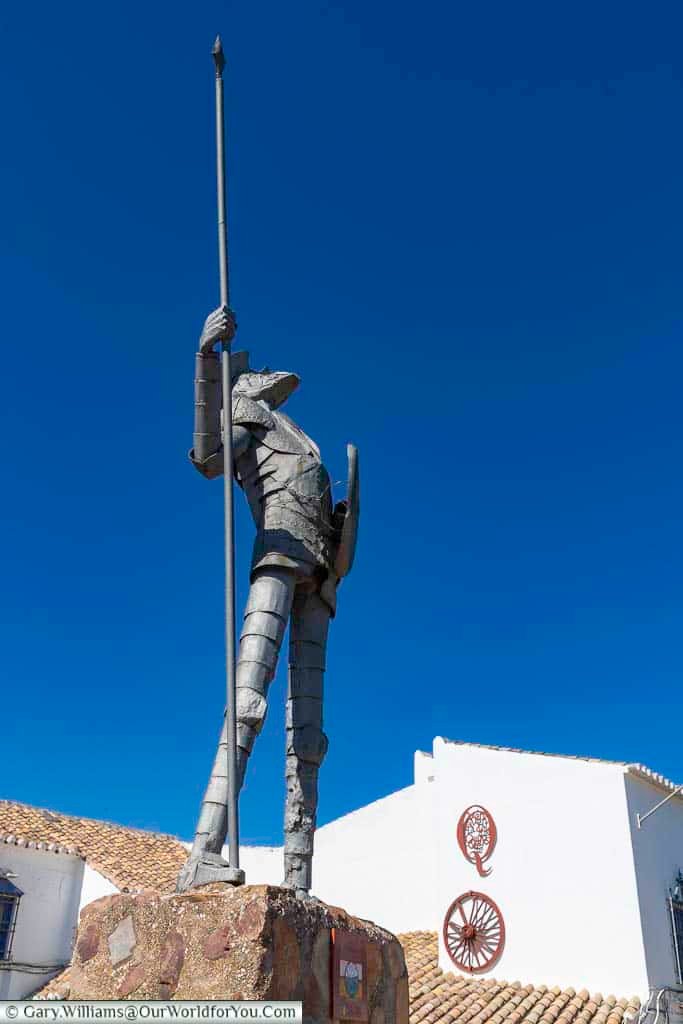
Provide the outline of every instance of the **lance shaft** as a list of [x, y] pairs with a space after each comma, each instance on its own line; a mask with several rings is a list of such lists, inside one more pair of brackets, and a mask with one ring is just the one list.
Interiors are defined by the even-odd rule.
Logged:
[[[239, 830], [237, 780], [236, 694], [235, 671], [235, 598], [232, 448], [232, 386], [230, 341], [222, 344], [222, 390], [223, 412], [224, 480], [225, 597], [226, 694], [227, 818], [230, 866], [239, 870]], [[217, 36], [212, 52], [215, 65], [215, 82], [218, 244], [221, 306], [230, 308], [227, 231], [226, 169], [223, 88], [223, 71], [225, 63], [221, 41]]]

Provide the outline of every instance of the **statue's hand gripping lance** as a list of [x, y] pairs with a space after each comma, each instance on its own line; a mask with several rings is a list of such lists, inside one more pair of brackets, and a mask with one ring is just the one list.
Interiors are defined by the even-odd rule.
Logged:
[[234, 312], [226, 305], [221, 305], [206, 318], [199, 342], [199, 350], [202, 355], [206, 355], [212, 352], [216, 343], [230, 344], [235, 337], [237, 324]]

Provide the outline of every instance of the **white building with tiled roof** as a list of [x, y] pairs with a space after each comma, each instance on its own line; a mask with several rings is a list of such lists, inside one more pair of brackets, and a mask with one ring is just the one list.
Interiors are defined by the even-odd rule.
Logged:
[[[683, 893], [675, 888], [683, 862], [683, 799], [674, 783], [640, 765], [483, 746], [435, 738], [431, 754], [416, 752], [414, 784], [319, 829], [316, 842], [315, 890], [322, 898], [379, 921], [396, 932], [423, 931], [439, 933], [439, 968], [459, 974], [646, 996], [650, 990], [680, 986], [683, 944]], [[639, 819], [668, 796], [668, 800], [639, 827]], [[467, 936], [473, 922], [478, 935]]]
[[84, 818], [80, 818], [11, 801], [0, 801], [0, 999], [23, 998], [42, 986], [70, 963], [80, 909], [99, 897], [122, 891], [149, 888], [171, 889], [177, 872], [185, 857], [185, 849], [178, 839]]
[[83, 884], [84, 862], [76, 846], [49, 841], [32, 841], [15, 835], [0, 833], [0, 999], [21, 998], [41, 985], [69, 962], [74, 940]]
[[[413, 784], [317, 830], [313, 888], [319, 898], [405, 935], [421, 980], [411, 974], [415, 1020], [470, 1021], [469, 1005], [487, 1004], [493, 1024], [512, 1014], [513, 1023], [557, 1020], [619, 1024], [651, 990], [682, 987], [679, 958], [683, 952], [683, 893], [675, 888], [683, 860], [683, 800], [673, 783], [639, 765], [551, 755], [435, 739], [431, 754], [416, 752]], [[68, 961], [79, 906], [110, 892], [151, 888], [170, 892], [187, 846], [175, 839], [0, 800], [0, 877], [13, 856], [10, 882], [22, 891], [15, 918], [12, 956], [16, 957], [20, 937], [47, 891], [27, 870], [29, 854], [72, 862], [77, 895], [63, 903], [59, 952], [51, 951], [53, 970]], [[278, 884], [282, 877], [282, 849], [251, 847], [241, 851], [248, 882]], [[34, 978], [15, 974], [14, 998], [40, 987]], [[36, 945], [32, 954], [21, 946], [26, 962], [50, 964]], [[443, 993], [443, 1014], [424, 990]], [[0, 993], [12, 966], [0, 963]], [[668, 796], [666, 802], [639, 827], [639, 819]], [[66, 974], [53, 984], [66, 984]]]
[[[498, 907], [505, 933], [498, 957], [483, 974], [613, 992], [646, 994], [649, 989], [676, 985], [681, 981], [673, 931], [670, 895], [683, 863], [683, 799], [675, 795], [639, 827], [638, 819], [676, 789], [673, 783], [637, 765], [541, 754], [436, 740], [432, 755], [419, 758], [420, 770], [434, 788], [436, 869], [440, 967], [453, 969], [453, 938], [442, 924], [450, 903], [468, 889], [480, 891]], [[481, 870], [462, 854], [456, 832], [462, 812], [474, 805], [485, 808], [495, 825], [495, 845]]]

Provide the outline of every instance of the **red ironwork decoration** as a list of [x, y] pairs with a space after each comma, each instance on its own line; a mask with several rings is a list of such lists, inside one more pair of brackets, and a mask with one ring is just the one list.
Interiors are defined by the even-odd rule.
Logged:
[[459, 820], [457, 828], [457, 839], [461, 850], [466, 859], [475, 865], [480, 876], [485, 877], [490, 874], [492, 869], [484, 869], [483, 864], [491, 857], [497, 841], [497, 831], [495, 823], [491, 815], [485, 808], [478, 805], [472, 805], [465, 810]]
[[443, 932], [444, 942], [452, 961], [457, 968], [472, 974], [481, 973], [490, 969], [499, 959], [503, 950], [505, 939], [505, 927], [502, 915], [495, 902], [482, 893], [470, 891], [457, 898], [449, 908], [444, 921]]

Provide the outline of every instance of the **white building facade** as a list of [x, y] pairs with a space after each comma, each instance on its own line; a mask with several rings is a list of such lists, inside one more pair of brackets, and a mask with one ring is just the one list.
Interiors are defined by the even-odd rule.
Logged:
[[84, 875], [84, 862], [79, 855], [55, 844], [36, 844], [31, 847], [5, 841], [0, 848], [0, 884], [0, 902], [3, 906], [3, 928], [0, 940], [0, 999], [23, 999], [56, 974], [70, 961], [78, 918]]
[[[445, 918], [454, 901], [471, 891], [482, 894], [480, 917], [499, 916], [503, 928], [494, 931], [490, 949], [470, 966], [477, 975], [607, 992], [634, 993], [644, 999], [652, 989], [681, 988], [670, 895], [683, 864], [683, 800], [673, 783], [638, 765], [527, 752], [434, 739], [432, 754], [416, 753], [414, 784], [317, 830], [313, 889], [321, 899], [397, 931], [438, 931], [440, 965], [444, 971], [469, 972], [452, 960], [444, 935]], [[473, 858], [468, 860], [458, 841], [458, 824], [470, 807], [486, 810], [495, 829], [495, 844], [480, 873]], [[249, 880], [274, 882], [278, 872], [263, 864], [261, 875]], [[672, 797], [638, 828], [638, 818], [668, 796]], [[456, 909], [455, 924], [462, 926], [463, 918]]]

